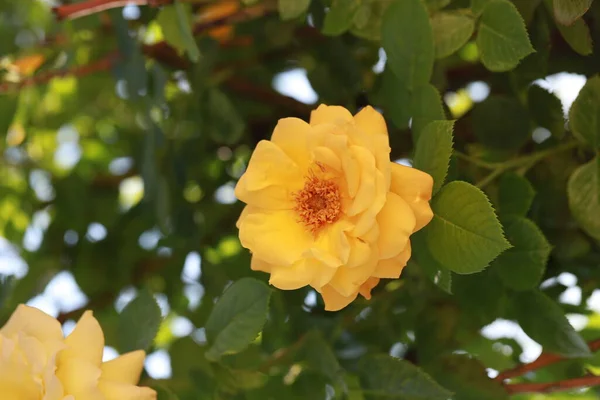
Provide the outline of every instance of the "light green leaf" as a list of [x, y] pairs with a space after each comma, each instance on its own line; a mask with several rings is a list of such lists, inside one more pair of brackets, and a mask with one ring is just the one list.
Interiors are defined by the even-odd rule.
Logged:
[[535, 190], [529, 181], [524, 177], [513, 172], [509, 172], [502, 175], [499, 181], [499, 187], [498, 208], [499, 214], [506, 215], [513, 214], [511, 215], [525, 216], [529, 210], [533, 201], [535, 194]]
[[534, 52], [534, 50], [530, 42], [523, 19], [514, 5], [507, 0], [493, 0], [485, 6], [481, 19], [479, 30], [476, 41], [481, 53], [481, 60], [485, 67], [491, 71], [496, 72], [500, 72], [507, 71], [516, 67], [521, 59]]
[[515, 98], [503, 96], [491, 96], [481, 103], [476, 105], [473, 111], [472, 121], [474, 134], [480, 142], [491, 149], [508, 150], [516, 150], [525, 144], [530, 138], [530, 124], [528, 112]]
[[572, 49], [576, 52], [584, 56], [592, 54], [593, 48], [592, 38], [587, 23], [582, 19], [577, 19], [572, 25], [566, 26], [561, 24], [557, 24], [557, 27], [562, 36]]
[[149, 348], [153, 341], [157, 333], [162, 320], [160, 309], [152, 294], [147, 290], [142, 290], [135, 299], [124, 308], [119, 317], [118, 332], [118, 337], [119, 349], [121, 353], [137, 350], [145, 350]]
[[433, 121], [426, 126], [419, 138], [416, 147], [415, 155], [413, 159], [413, 165], [414, 167], [431, 175], [434, 181], [433, 190], [433, 196], [437, 193], [444, 183], [448, 170], [450, 159], [452, 154], [453, 136], [452, 136], [454, 121]]
[[382, 44], [388, 58], [388, 63], [398, 79], [404, 83], [410, 91], [418, 86], [429, 82], [432, 73], [434, 60], [434, 48], [433, 35], [428, 14], [424, 4], [421, 0], [404, 0], [391, 4], [384, 15], [382, 25]]
[[509, 398], [508, 393], [503, 387], [501, 383], [493, 380], [488, 377], [485, 366], [481, 362], [466, 355], [458, 354], [453, 354], [440, 357], [424, 368], [437, 380], [443, 385], [456, 393], [453, 399], [468, 400], [504, 400]]
[[571, 25], [578, 19], [586, 13], [592, 4], [593, 0], [554, 0], [553, 2], [554, 14], [556, 19], [560, 24], [567, 25]]
[[436, 58], [443, 58], [449, 56], [461, 48], [469, 40], [475, 29], [475, 21], [469, 16], [457, 11], [451, 11], [449, 12], [441, 12], [434, 14], [431, 20], [435, 47]]
[[425, 84], [415, 89], [410, 98], [411, 106], [412, 123], [411, 128], [413, 136], [413, 140], [417, 142], [424, 128], [431, 122], [437, 120], [443, 120], [446, 118], [442, 104], [442, 100], [440, 95], [436, 88], [430, 84]]
[[177, 49], [180, 53], [187, 52], [192, 62], [197, 62], [200, 57], [200, 53], [192, 32], [191, 19], [192, 21], [191, 5], [176, 2], [172, 5], [163, 7], [160, 11], [157, 17], [157, 21], [161, 27], [166, 41]]
[[311, 0], [278, 0], [278, 9], [282, 20], [289, 20], [298, 17], [304, 13], [308, 9]]
[[395, 358], [385, 355], [368, 355], [360, 364], [359, 376], [366, 399], [430, 400], [447, 400], [452, 394], [438, 384], [428, 375], [419, 368], [406, 361]]
[[595, 149], [600, 149], [600, 76], [596, 75], [588, 80], [579, 93], [570, 110], [569, 115], [569, 124], [574, 135], [583, 142], [588, 144]]
[[333, 0], [332, 4], [325, 17], [323, 28], [322, 32], [326, 35], [340, 35], [348, 30], [352, 26], [354, 17], [360, 5], [360, 0]]
[[556, 96], [537, 85], [531, 85], [528, 91], [528, 107], [535, 122], [541, 126], [549, 130], [555, 138], [560, 138], [564, 135], [565, 127], [565, 120], [561, 102]]
[[560, 306], [539, 290], [523, 292], [515, 292], [511, 297], [514, 312], [517, 320], [527, 335], [542, 345], [545, 351], [568, 357], [589, 357], [591, 353], [586, 343], [570, 324]]
[[269, 299], [272, 291], [263, 283], [251, 278], [241, 278], [226, 290], [214, 307], [205, 326], [208, 341], [211, 346], [205, 356], [211, 360], [218, 360], [223, 354], [232, 354], [242, 351], [255, 339], [262, 329], [266, 321]]
[[434, 259], [449, 270], [460, 274], [468, 274], [481, 271], [487, 267], [491, 261], [510, 246], [503, 234], [502, 228], [488, 199], [482, 191], [470, 184], [460, 181], [453, 181], [444, 186], [432, 201], [432, 208], [434, 212], [434, 217], [430, 224], [426, 227], [428, 247]]
[[568, 181], [567, 190], [569, 206], [574, 218], [582, 229], [591, 236], [600, 241], [600, 157], [596, 157], [595, 159], [586, 164], [579, 167], [573, 172]]
[[501, 219], [507, 238], [513, 247], [503, 253], [492, 263], [492, 267], [498, 274], [507, 287], [516, 290], [528, 290], [536, 288], [539, 284], [545, 271], [548, 258], [551, 251], [551, 247], [544, 235], [537, 225], [532, 221], [523, 217], [517, 216], [509, 216]]

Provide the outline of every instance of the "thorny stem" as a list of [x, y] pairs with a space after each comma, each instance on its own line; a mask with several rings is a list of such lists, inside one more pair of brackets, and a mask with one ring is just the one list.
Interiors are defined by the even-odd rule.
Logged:
[[572, 141], [544, 150], [539, 151], [531, 154], [519, 157], [514, 159], [501, 162], [489, 162], [475, 158], [460, 152], [456, 151], [454, 153], [458, 158], [480, 167], [492, 170], [487, 176], [480, 181], [476, 183], [477, 187], [482, 188], [486, 186], [503, 173], [511, 169], [522, 167], [530, 168], [538, 162], [549, 156], [569, 150], [578, 146], [577, 141]]
[[569, 390], [579, 388], [600, 385], [600, 376], [589, 375], [584, 377], [569, 379], [555, 382], [541, 383], [520, 383], [503, 385], [509, 394], [526, 393], [544, 393]]

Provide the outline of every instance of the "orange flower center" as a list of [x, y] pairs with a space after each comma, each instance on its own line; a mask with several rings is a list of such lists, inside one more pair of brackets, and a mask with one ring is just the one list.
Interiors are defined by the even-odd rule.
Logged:
[[294, 209], [300, 217], [300, 222], [304, 224], [308, 230], [315, 234], [324, 226], [335, 222], [338, 218], [341, 212], [341, 198], [339, 189], [337, 184], [331, 180], [319, 178], [311, 172], [306, 181], [303, 189], [294, 194], [296, 205]]

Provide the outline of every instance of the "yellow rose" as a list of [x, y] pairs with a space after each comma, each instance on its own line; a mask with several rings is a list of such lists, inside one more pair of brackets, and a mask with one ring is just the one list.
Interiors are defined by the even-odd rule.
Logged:
[[103, 363], [104, 336], [101, 328], [91, 311], [86, 311], [70, 335], [64, 339], [60, 323], [55, 319], [35, 308], [20, 305], [0, 332], [0, 397], [4, 400], [155, 400], [157, 396], [155, 391], [149, 388], [136, 386], [142, 370], [145, 356], [144, 351], [136, 351], [125, 354], [113, 360]]
[[320, 105], [311, 115], [310, 124], [296, 118], [281, 119], [275, 128], [270, 141], [264, 140], [258, 143], [246, 171], [237, 184], [235, 191], [236, 197], [247, 204], [237, 223], [241, 244], [252, 252], [252, 269], [270, 273], [270, 284], [281, 289], [291, 290], [310, 285], [323, 296], [327, 310], [340, 310], [354, 300], [359, 293], [368, 299], [372, 288], [378, 284], [380, 278], [398, 278], [411, 255], [409, 236], [430, 222], [433, 215], [429, 203], [431, 198], [433, 181], [430, 175], [418, 170], [391, 162], [387, 129], [383, 117], [371, 107], [366, 107], [353, 117], [344, 107]]

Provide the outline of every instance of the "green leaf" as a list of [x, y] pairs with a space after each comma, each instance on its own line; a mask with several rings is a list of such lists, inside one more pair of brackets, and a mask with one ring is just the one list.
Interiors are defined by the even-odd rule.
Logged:
[[536, 288], [539, 284], [543, 276], [546, 269], [546, 264], [551, 251], [551, 247], [544, 235], [537, 225], [532, 221], [523, 217], [517, 216], [502, 217], [502, 221], [507, 238], [513, 247], [502, 254], [492, 263], [492, 267], [498, 274], [506, 286], [516, 290], [528, 290]]
[[421, 0], [404, 0], [391, 4], [384, 15], [382, 25], [382, 43], [387, 55], [389, 65], [399, 80], [411, 90], [420, 85], [428, 83], [432, 74], [434, 59], [434, 48], [433, 35], [428, 14], [424, 4]]
[[526, 334], [542, 345], [545, 351], [567, 357], [589, 357], [591, 353], [585, 341], [573, 328], [568, 321], [559, 305], [540, 291], [515, 292], [511, 297], [514, 315]]
[[491, 149], [508, 150], [516, 150], [525, 144], [530, 138], [530, 125], [528, 112], [515, 98], [502, 96], [491, 96], [481, 103], [476, 105], [473, 111], [472, 119], [474, 134], [480, 142]]
[[565, 120], [562, 105], [558, 97], [537, 85], [531, 85], [528, 91], [528, 107], [535, 122], [550, 131], [555, 138], [560, 138], [564, 135], [565, 127]]
[[315, 329], [307, 334], [303, 342], [300, 353], [310, 368], [328, 378], [334, 383], [343, 383], [343, 377], [344, 371], [340, 365], [331, 347], [324, 339], [320, 332]]
[[534, 50], [529, 40], [523, 19], [514, 5], [507, 0], [494, 0], [486, 4], [484, 8], [476, 41], [481, 53], [481, 60], [485, 67], [491, 71], [496, 72], [501, 72], [510, 70], [516, 67], [519, 63], [521, 59], [534, 52]]
[[442, 9], [448, 5], [449, 5], [452, 0], [425, 0], [425, 3], [427, 7], [430, 12], [434, 12], [439, 10]]
[[18, 101], [19, 97], [15, 95], [9, 94], [0, 94], [0, 136], [6, 137], [7, 132], [11, 125], [13, 121], [18, 105]]
[[417, 142], [422, 132], [426, 125], [435, 120], [443, 120], [446, 118], [442, 104], [442, 100], [440, 95], [436, 88], [430, 84], [425, 84], [415, 89], [410, 99], [411, 105], [412, 124], [411, 128], [413, 136], [415, 142]]
[[426, 242], [426, 233], [422, 229], [411, 236], [412, 257], [409, 263], [416, 262], [423, 270], [433, 283], [448, 294], [452, 294], [452, 275], [450, 271], [438, 263], [433, 257], [430, 252]]
[[3, 309], [8, 299], [10, 298], [15, 286], [15, 277], [11, 275], [0, 275], [0, 311]]
[[586, 56], [592, 54], [593, 50], [593, 46], [591, 34], [587, 23], [582, 19], [577, 19], [572, 25], [566, 26], [561, 24], [557, 24], [557, 27], [562, 36], [572, 49], [579, 54]]
[[400, 129], [404, 129], [408, 127], [408, 123], [411, 117], [411, 95], [409, 89], [398, 79], [390, 68], [387, 65], [380, 77], [377, 90], [373, 96], [373, 103], [381, 104], [394, 125]]
[[361, 361], [359, 373], [362, 388], [366, 399], [430, 400], [447, 400], [452, 394], [438, 384], [428, 375], [419, 368], [408, 362], [385, 355], [370, 355]]
[[417, 350], [419, 364], [421, 365], [439, 357], [445, 351], [452, 351], [453, 346], [461, 312], [456, 304], [449, 302], [435, 301], [419, 311], [419, 317], [416, 322], [415, 333], [415, 343]]
[[332, 4], [327, 14], [326, 14], [322, 31], [326, 35], [331, 35], [333, 36], [340, 35], [350, 29], [353, 23], [354, 16], [360, 5], [360, 0], [333, 0]]
[[556, 19], [560, 24], [567, 25], [571, 25], [578, 19], [586, 13], [592, 4], [593, 0], [554, 0], [553, 2], [554, 14]]
[[500, 214], [506, 215], [511, 214], [521, 216], [525, 216], [529, 210], [535, 196], [535, 190], [529, 181], [524, 177], [513, 172], [509, 172], [502, 175], [499, 181], [499, 187], [498, 210]]
[[160, 11], [156, 19], [162, 29], [166, 41], [171, 45], [177, 49], [180, 53], [187, 52], [192, 62], [197, 62], [200, 57], [200, 53], [192, 32], [191, 19], [192, 21], [191, 5], [177, 2], [170, 6], [164, 6]]
[[454, 121], [433, 121], [425, 127], [417, 142], [413, 164], [414, 167], [431, 175], [434, 181], [433, 190], [433, 196], [437, 193], [444, 183], [448, 170], [450, 159], [452, 153]]
[[471, 0], [471, 9], [473, 13], [477, 16], [480, 16], [488, 2], [492, 1], [490, 0]]
[[441, 189], [432, 202], [434, 217], [430, 224], [426, 227], [428, 247], [434, 259], [449, 270], [461, 274], [468, 274], [481, 271], [487, 267], [489, 263], [510, 246], [503, 234], [502, 228], [488, 199], [482, 191], [470, 184], [460, 181], [455, 181], [449, 183]]
[[218, 360], [222, 355], [236, 353], [243, 350], [257, 337], [265, 323], [267, 315], [269, 299], [272, 291], [263, 283], [255, 279], [243, 277], [226, 290], [214, 307], [205, 326], [207, 337], [211, 346], [205, 356], [211, 360]]
[[179, 400], [179, 397], [174, 393], [167, 387], [163, 385], [156, 383], [152, 383], [151, 387], [157, 392], [157, 400]]
[[434, 14], [431, 20], [435, 47], [435, 52], [436, 58], [443, 58], [449, 56], [461, 48], [469, 40], [475, 29], [475, 23], [473, 18], [458, 11], [451, 11], [449, 12], [441, 12]]
[[136, 298], [132, 301], [124, 308], [119, 317], [118, 336], [119, 349], [121, 353], [137, 350], [145, 350], [149, 348], [153, 341], [157, 333], [162, 320], [161, 311], [156, 301], [151, 293], [147, 290], [141, 290]]
[[596, 75], [588, 80], [582, 89], [571, 107], [569, 115], [569, 124], [574, 135], [583, 142], [591, 146], [595, 149], [600, 149], [600, 76]]
[[581, 228], [588, 234], [598, 240], [600, 239], [600, 157], [596, 157], [595, 159], [586, 164], [581, 166], [574, 171], [568, 180], [567, 189], [568, 200], [570, 209], [573, 216]]
[[467, 400], [504, 400], [509, 398], [508, 394], [500, 382], [494, 381], [488, 377], [485, 366], [475, 359], [470, 358], [466, 355], [453, 354], [445, 356], [429, 364], [425, 369], [430, 373], [443, 385], [456, 393], [454, 399]]
[[280, 16], [282, 20], [289, 20], [298, 17], [304, 13], [309, 7], [311, 0], [278, 0], [278, 8]]
[[480, 273], [467, 275], [456, 275], [453, 280], [453, 290], [461, 310], [461, 325], [467, 325], [473, 329], [478, 329], [493, 322], [497, 318], [503, 315], [506, 304], [507, 295], [504, 286], [500, 284], [497, 276], [490, 267]]

